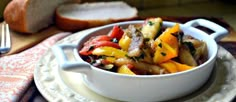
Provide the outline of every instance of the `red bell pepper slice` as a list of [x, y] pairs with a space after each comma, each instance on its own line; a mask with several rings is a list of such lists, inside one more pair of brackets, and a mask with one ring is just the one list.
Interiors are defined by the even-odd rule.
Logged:
[[92, 54], [93, 49], [98, 48], [96, 47], [108, 46], [120, 49], [120, 46], [116, 43], [110, 41], [114, 38], [116, 38], [118, 40], [122, 37], [124, 32], [123, 31], [119, 26], [114, 26], [110, 34], [106, 35], [101, 35], [94, 37], [93, 37], [86, 42], [85, 41], [84, 46], [79, 52], [79, 54], [84, 55], [88, 55]]
[[95, 44], [100, 41], [111, 41], [112, 39], [110, 36], [106, 35], [101, 35], [93, 37], [92, 37], [87, 41], [83, 44], [83, 48], [78, 52], [83, 55], [87, 55], [91, 54], [91, 51], [89, 50], [91, 50], [95, 47], [94, 43]]
[[96, 48], [106, 46], [108, 46], [120, 49], [120, 48], [119, 44], [109, 41], [99, 41], [95, 43], [92, 43], [83, 47], [79, 52], [79, 54], [84, 55], [91, 55], [93, 50]]
[[119, 26], [115, 25], [112, 30], [108, 35], [113, 38], [117, 38], [115, 39], [120, 40], [124, 33], [123, 28], [122, 30]]
[[84, 43], [84, 47], [85, 46], [95, 43], [99, 41], [111, 41], [112, 39], [110, 36], [106, 35], [101, 35], [94, 37], [90, 38], [87, 42]]
[[134, 68], [134, 65], [129, 63], [128, 62], [127, 67], [130, 69]]

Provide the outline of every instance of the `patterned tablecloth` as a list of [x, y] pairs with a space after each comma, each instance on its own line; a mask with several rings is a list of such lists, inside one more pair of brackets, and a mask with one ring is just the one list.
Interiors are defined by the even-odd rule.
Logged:
[[36, 65], [42, 54], [46, 52], [49, 48], [59, 40], [70, 34], [71, 33], [59, 33], [49, 38], [35, 46], [17, 54], [6, 56], [1, 57], [0, 60], [0, 101], [8, 102], [12, 102], [16, 101], [21, 100], [21, 98], [25, 96], [30, 95], [25, 93], [29, 90], [28, 88], [32, 86], [33, 89], [34, 85], [33, 84], [31, 85], [33, 78], [34, 69]]

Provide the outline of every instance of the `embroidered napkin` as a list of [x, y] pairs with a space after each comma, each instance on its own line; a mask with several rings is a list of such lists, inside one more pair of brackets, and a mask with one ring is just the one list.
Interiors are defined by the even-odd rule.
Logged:
[[33, 75], [35, 66], [37, 62], [44, 53], [54, 44], [59, 40], [71, 34], [72, 33], [59, 33], [50, 37], [38, 44], [20, 53], [12, 55], [0, 57], [0, 100], [4, 102], [13, 102], [18, 101], [20, 97], [21, 97], [28, 87], [32, 81], [33, 79]]

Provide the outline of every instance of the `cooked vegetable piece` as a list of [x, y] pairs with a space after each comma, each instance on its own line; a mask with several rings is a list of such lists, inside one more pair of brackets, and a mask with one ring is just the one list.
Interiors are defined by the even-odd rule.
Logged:
[[168, 72], [173, 73], [179, 72], [191, 69], [193, 67], [191, 66], [190, 66], [183, 64], [177, 62], [172, 60], [170, 60], [166, 62], [160, 64], [161, 67], [166, 69]]
[[110, 37], [115, 38], [118, 40], [120, 40], [123, 35], [124, 32], [123, 29], [122, 30], [119, 26], [115, 25], [110, 33], [111, 34], [108, 34]]
[[[195, 39], [192, 37], [188, 35], [187, 34], [184, 38], [183, 42], [186, 43], [184, 42], [192, 43], [192, 44], [194, 47], [194, 53], [195, 54], [191, 53], [193, 56], [198, 65], [202, 64], [204, 62], [208, 59], [208, 51], [207, 46], [205, 42], [197, 39]], [[191, 50], [190, 48], [190, 52], [192, 52]]]
[[178, 35], [180, 31], [180, 27], [178, 23], [176, 24], [172, 27], [171, 28], [167, 28], [156, 40], [160, 39], [162, 41], [166, 43], [172, 47], [175, 51], [175, 53], [173, 53], [177, 55], [178, 53], [178, 43], [179, 45], [178, 40]]
[[144, 48], [142, 49], [143, 51], [144, 58], [139, 61], [141, 61], [151, 64], [153, 64], [153, 60], [151, 55], [151, 51], [150, 48]]
[[183, 42], [181, 46], [186, 46], [188, 50], [191, 54], [193, 56], [195, 54], [196, 50], [193, 44], [194, 43], [188, 42]]
[[199, 65], [205, 62], [208, 58], [208, 51], [207, 46], [205, 42], [202, 42], [201, 46], [197, 47], [196, 50], [194, 57], [195, 61], [196, 60], [198, 64]]
[[169, 60], [169, 61], [159, 64], [162, 68], [166, 69], [167, 71], [171, 73], [175, 73], [179, 71], [178, 70], [177, 67], [175, 63], [171, 63], [173, 62]]
[[126, 57], [122, 58], [119, 58], [115, 60], [114, 64], [119, 67], [123, 65], [125, 65], [129, 64], [133, 65], [134, 61], [128, 58], [124, 58]]
[[[113, 39], [107, 35], [98, 35], [100, 36], [92, 37], [87, 41], [83, 44], [83, 48], [78, 52], [82, 55], [90, 55], [93, 49], [100, 46], [104, 46], [105, 42], [97, 44], [96, 43], [100, 41], [108, 41], [109, 42]], [[113, 45], [118, 47], [117, 44], [113, 44]], [[111, 44], [110, 42], [108, 45]]]
[[138, 57], [142, 55], [142, 48], [144, 45], [144, 39], [143, 35], [135, 26], [131, 25], [128, 27], [128, 30], [131, 32], [127, 34], [131, 34], [128, 36], [131, 36], [131, 42], [128, 49], [128, 56], [133, 57]]
[[192, 38], [186, 38], [182, 41], [185, 42], [191, 42], [194, 46], [196, 48], [200, 46], [202, 46], [202, 44], [203, 42], [199, 40], [195, 39], [191, 37]]
[[110, 41], [113, 39], [107, 35], [100, 35], [98, 36], [92, 37], [87, 41], [84, 43], [84, 46], [91, 44], [93, 44], [99, 41]]
[[178, 54], [176, 54], [176, 50], [171, 47], [170, 45], [165, 42], [162, 41], [158, 39], [157, 41], [156, 39], [156, 43], [157, 45], [156, 50], [154, 54], [153, 61], [155, 64], [159, 64], [169, 60], [173, 58], [178, 56]]
[[115, 57], [106, 56], [105, 59], [106, 60], [110, 62], [110, 63], [114, 63], [116, 59]]
[[133, 75], [137, 75], [133, 72], [132, 73], [132, 69], [131, 71], [127, 65], [121, 65], [123, 66], [119, 67], [117, 72], [121, 74]]
[[97, 41], [96, 43], [92, 43], [87, 45], [82, 48], [79, 52], [81, 55], [91, 55], [93, 50], [96, 48], [106, 46], [115, 47], [113, 48], [118, 48], [119, 50], [120, 46], [118, 44], [110, 41]]
[[103, 47], [99, 47], [93, 50], [92, 53], [94, 55], [103, 56], [101, 55], [116, 57], [114, 58], [119, 58], [126, 57], [127, 53], [127, 52], [113, 47], [105, 46]]
[[129, 46], [131, 42], [131, 38], [129, 38], [125, 33], [119, 41], [119, 45], [123, 50], [128, 51]]
[[179, 50], [180, 50], [179, 53], [179, 59], [181, 63], [191, 66], [197, 66], [197, 63], [193, 57], [191, 53], [186, 45], [182, 44]]
[[193, 66], [189, 66], [185, 64], [183, 64], [173, 61], [173, 63], [175, 63], [179, 72], [188, 70], [193, 68]]
[[153, 39], [156, 37], [161, 28], [162, 24], [162, 19], [160, 18], [150, 18], [146, 20], [144, 25], [143, 26], [142, 30], [141, 31], [143, 34], [144, 38]]
[[136, 70], [140, 72], [143, 72], [145, 74], [154, 74], [152, 75], [156, 74], [160, 74], [161, 73], [161, 69], [163, 69], [157, 65], [153, 64], [150, 64], [142, 62], [136, 62], [133, 64]]
[[134, 67], [133, 69], [139, 72], [142, 72], [140, 73], [138, 74], [159, 74], [161, 73], [161, 69], [163, 69], [157, 65], [150, 64], [142, 62], [135, 62], [135, 61], [128, 58], [119, 58], [115, 61], [115, 65], [118, 66], [120, 66], [130, 64], [134, 66]]

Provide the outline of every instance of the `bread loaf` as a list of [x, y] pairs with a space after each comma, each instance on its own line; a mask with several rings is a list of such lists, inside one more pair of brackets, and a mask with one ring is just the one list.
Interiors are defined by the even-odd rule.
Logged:
[[4, 14], [4, 20], [8, 23], [10, 28], [18, 32], [29, 33], [33, 33], [37, 32], [42, 29], [47, 27], [52, 24], [53, 24], [54, 20], [55, 9], [61, 4], [68, 2], [74, 1], [79, 2], [79, 0], [12, 0], [7, 6], [5, 9]]
[[117, 2], [97, 2], [93, 3], [73, 4], [64, 4], [59, 6], [56, 10], [56, 25], [63, 30], [70, 31], [75, 31], [84, 29], [98, 26], [110, 23], [127, 20], [133, 19], [137, 17], [138, 16], [138, 12], [136, 8], [130, 6], [124, 2], [120, 1], [115, 1]]

